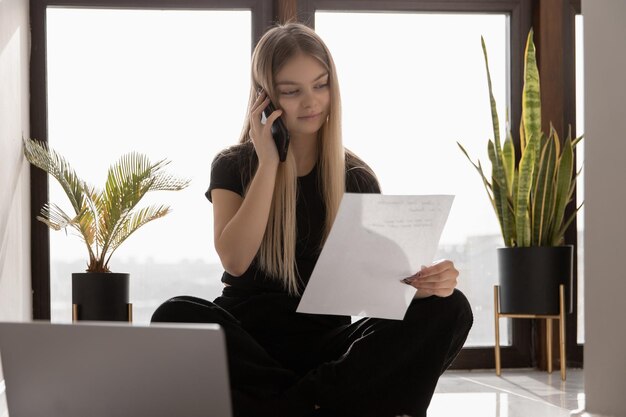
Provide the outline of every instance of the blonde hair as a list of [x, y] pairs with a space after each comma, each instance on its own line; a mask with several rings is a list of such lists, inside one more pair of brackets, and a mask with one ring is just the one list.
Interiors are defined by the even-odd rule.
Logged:
[[[272, 103], [278, 103], [278, 93], [274, 83], [276, 75], [288, 60], [300, 53], [313, 57], [328, 71], [329, 77], [330, 105], [329, 114], [318, 133], [319, 158], [317, 165], [319, 184], [326, 210], [325, 226], [320, 248], [328, 236], [345, 190], [345, 153], [341, 133], [341, 102], [336, 69], [330, 52], [319, 36], [307, 26], [297, 23], [289, 23], [275, 26], [268, 30], [259, 41], [252, 54], [252, 78], [248, 109], [255, 100], [259, 87], [266, 91]], [[297, 174], [294, 156], [289, 148], [286, 161], [279, 164], [268, 222], [258, 255], [258, 266], [270, 275], [281, 280], [285, 289], [292, 295], [300, 294], [301, 287], [296, 264], [296, 228]], [[249, 144], [250, 121], [247, 114], [239, 142], [242, 144]], [[256, 155], [253, 150], [250, 154], [250, 179], [256, 166], [253, 162]]]

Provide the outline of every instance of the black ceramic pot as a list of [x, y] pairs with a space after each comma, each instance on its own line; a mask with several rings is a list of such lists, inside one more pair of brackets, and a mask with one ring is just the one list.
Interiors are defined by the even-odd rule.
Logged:
[[77, 305], [77, 320], [110, 321], [129, 321], [129, 311], [128, 307], [129, 299], [129, 273], [107, 273], [88, 272], [84, 273], [72, 273], [72, 303]]
[[571, 313], [573, 309], [573, 292], [572, 281], [573, 259], [573, 245], [552, 247], [536, 247], [498, 248], [498, 267], [500, 283], [500, 299], [501, 313], [514, 314], [536, 314], [559, 315], [559, 284], [565, 284], [565, 311]]

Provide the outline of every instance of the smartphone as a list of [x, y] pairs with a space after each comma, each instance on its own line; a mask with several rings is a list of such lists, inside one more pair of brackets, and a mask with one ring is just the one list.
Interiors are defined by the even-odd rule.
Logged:
[[[271, 127], [271, 133], [273, 137], [279, 154], [279, 158], [282, 163], [286, 160], [287, 152], [290, 140], [289, 133], [284, 123], [279, 116], [274, 122]], [[266, 120], [276, 109], [272, 102], [270, 101], [266, 108], [263, 110]]]

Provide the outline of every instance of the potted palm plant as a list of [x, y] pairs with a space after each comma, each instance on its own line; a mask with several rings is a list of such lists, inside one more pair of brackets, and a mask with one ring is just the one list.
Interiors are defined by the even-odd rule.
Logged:
[[109, 168], [104, 189], [100, 190], [81, 180], [65, 159], [43, 142], [27, 138], [23, 140], [25, 155], [28, 161], [46, 172], [57, 180], [65, 192], [74, 212], [69, 214], [53, 202], [45, 204], [38, 219], [54, 230], [74, 230], [84, 242], [88, 255], [86, 273], [72, 273], [72, 303], [77, 306], [76, 319], [87, 320], [129, 321], [129, 273], [111, 273], [109, 266], [112, 255], [128, 237], [142, 226], [169, 213], [170, 207], [162, 205], [152, 205], [138, 209], [137, 204], [149, 191], [166, 190], [181, 190], [188, 186], [189, 180], [177, 179], [163, 170], [170, 162], [164, 159], [153, 163], [144, 155], [136, 152], [125, 154]]
[[491, 177], [486, 177], [479, 159], [475, 164], [459, 142], [459, 147], [479, 173], [500, 224], [505, 247], [498, 249], [501, 312], [515, 314], [559, 314], [559, 284], [565, 284], [567, 308], [571, 312], [573, 294], [572, 281], [573, 249], [572, 245], [564, 245], [564, 235], [582, 205], [566, 217], [566, 207], [572, 200], [578, 174], [574, 168], [574, 149], [583, 136], [573, 139], [570, 133], [563, 143], [552, 125], [547, 135], [541, 129], [541, 107], [540, 82], [535, 55], [532, 28], [527, 39], [525, 54], [524, 81], [518, 159], [509, 126], [503, 145], [500, 140], [498, 115], [492, 89], [488, 60], [484, 39], [481, 38], [487, 73], [494, 139], [488, 141], [488, 156], [491, 162]]

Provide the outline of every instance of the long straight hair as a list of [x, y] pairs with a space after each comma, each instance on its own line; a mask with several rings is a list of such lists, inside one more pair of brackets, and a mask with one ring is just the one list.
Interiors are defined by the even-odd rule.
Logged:
[[[319, 153], [317, 166], [320, 190], [323, 196], [326, 212], [325, 225], [320, 250], [329, 233], [338, 210], [341, 199], [345, 191], [345, 154], [341, 133], [341, 101], [336, 69], [330, 52], [319, 36], [307, 26], [297, 23], [289, 23], [273, 27], [266, 32], [259, 41], [252, 54], [252, 78], [248, 109], [256, 99], [258, 89], [262, 88], [268, 95], [273, 103], [278, 103], [278, 92], [275, 86], [275, 77], [288, 60], [301, 53], [316, 59], [329, 73], [330, 110], [328, 116], [318, 133], [318, 141]], [[301, 287], [296, 262], [296, 229], [297, 173], [295, 160], [290, 148], [285, 162], [279, 164], [268, 221], [258, 255], [258, 266], [271, 276], [276, 277], [281, 280], [286, 290], [293, 295], [300, 295]], [[251, 141], [249, 135], [250, 125], [248, 113], [242, 130], [239, 142], [246, 145]], [[252, 161], [256, 156], [255, 152], [250, 152], [250, 179], [256, 166]]]

